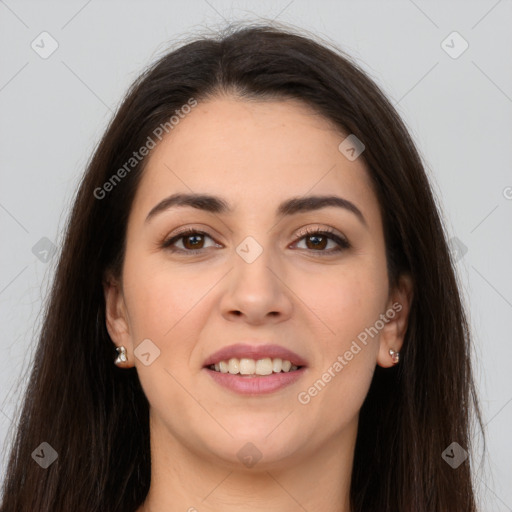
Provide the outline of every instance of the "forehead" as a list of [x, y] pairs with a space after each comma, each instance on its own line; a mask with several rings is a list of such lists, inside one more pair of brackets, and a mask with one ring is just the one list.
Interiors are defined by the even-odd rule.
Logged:
[[225, 197], [237, 212], [245, 209], [262, 212], [273, 207], [287, 198], [313, 194], [338, 194], [375, 211], [376, 201], [368, 174], [362, 158], [350, 161], [339, 151], [338, 146], [347, 137], [328, 120], [298, 100], [281, 100], [247, 101], [225, 96], [203, 102], [199, 102], [162, 140], [151, 152], [135, 200], [134, 209], [147, 212], [156, 202], [175, 192], [209, 193]]

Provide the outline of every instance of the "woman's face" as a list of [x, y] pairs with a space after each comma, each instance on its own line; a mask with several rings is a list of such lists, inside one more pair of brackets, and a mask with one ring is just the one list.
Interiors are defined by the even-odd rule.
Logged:
[[[376, 364], [392, 366], [389, 348], [399, 351], [406, 326], [409, 288], [389, 291], [382, 221], [378, 203], [362, 158], [349, 159], [338, 148], [345, 136], [299, 101], [250, 101], [224, 97], [199, 103], [151, 152], [129, 216], [126, 251], [121, 284], [106, 286], [108, 328], [114, 342], [127, 348], [130, 366], [135, 366], [150, 405], [152, 434], [161, 444], [185, 451], [189, 456], [223, 463], [229, 467], [255, 464], [262, 468], [294, 463], [302, 458], [320, 457], [325, 450], [355, 438], [359, 410], [368, 391]], [[205, 366], [213, 353], [236, 344], [250, 345], [237, 352], [229, 352], [214, 359], [227, 361], [216, 371]], [[166, 199], [177, 194], [213, 196], [217, 199], [169, 205]], [[277, 372], [279, 355], [303, 367], [295, 372]], [[307, 199], [333, 195], [341, 200], [322, 206], [319, 201]], [[271, 375], [251, 376], [256, 368]], [[279, 349], [292, 351], [295, 356], [280, 354]], [[242, 368], [250, 375], [231, 374]], [[178, 236], [186, 228], [195, 234]], [[328, 234], [307, 235], [314, 229]]]

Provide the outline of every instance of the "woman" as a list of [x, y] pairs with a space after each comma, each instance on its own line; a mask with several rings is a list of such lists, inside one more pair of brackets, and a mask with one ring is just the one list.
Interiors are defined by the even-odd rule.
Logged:
[[197, 511], [322, 510], [331, 512], [476, 511], [469, 456], [471, 411], [482, 425], [470, 363], [470, 335], [440, 217], [423, 165], [402, 121], [378, 87], [343, 53], [281, 27], [251, 26], [228, 30], [217, 38], [201, 38], [165, 55], [134, 83], [92, 157], [73, 206], [6, 477], [1, 511]]

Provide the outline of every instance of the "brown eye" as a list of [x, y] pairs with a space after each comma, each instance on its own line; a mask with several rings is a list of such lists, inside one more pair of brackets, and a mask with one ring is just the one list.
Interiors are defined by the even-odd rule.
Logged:
[[[304, 240], [306, 245], [306, 249], [322, 254], [329, 254], [336, 253], [351, 247], [348, 241], [329, 230], [323, 230], [317, 228], [309, 230], [304, 234], [300, 235], [296, 244]], [[329, 250], [325, 250], [330, 242], [334, 243], [334, 247]]]
[[186, 249], [191, 249], [191, 250], [199, 248], [201, 248], [204, 243], [204, 239], [202, 234], [196, 233], [198, 234], [187, 235], [182, 237], [183, 240], [183, 244]]
[[[208, 234], [202, 231], [191, 229], [182, 232], [177, 235], [170, 238], [162, 243], [161, 247], [166, 249], [172, 252], [191, 253], [193, 254], [205, 250], [205, 239], [213, 240]], [[176, 246], [176, 244], [181, 242], [182, 247]]]
[[[307, 247], [313, 249], [324, 249], [327, 245], [328, 239], [325, 235], [319, 234], [315, 234], [317, 235], [309, 235], [305, 238]], [[310, 244], [311, 242], [311, 247], [307, 244]]]

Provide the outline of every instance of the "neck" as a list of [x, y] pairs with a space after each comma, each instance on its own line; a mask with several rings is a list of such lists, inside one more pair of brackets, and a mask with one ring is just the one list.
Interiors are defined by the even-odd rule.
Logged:
[[321, 510], [325, 512], [350, 512], [350, 483], [357, 428], [357, 420], [312, 452], [306, 446], [302, 447], [292, 458], [264, 463], [264, 457], [250, 468], [231, 461], [225, 461], [208, 453], [192, 450], [182, 444], [156, 421], [152, 421], [151, 436], [151, 485], [146, 500], [136, 512], [266, 512], [270, 509], [288, 512]]

